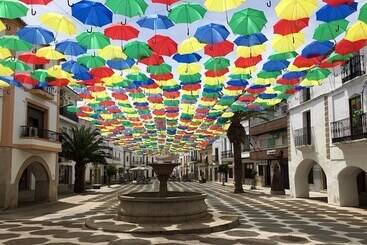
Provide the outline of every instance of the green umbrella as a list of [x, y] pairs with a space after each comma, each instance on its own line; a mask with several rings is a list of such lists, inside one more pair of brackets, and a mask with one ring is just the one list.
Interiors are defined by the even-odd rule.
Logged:
[[150, 66], [147, 68], [147, 72], [155, 75], [166, 74], [171, 72], [172, 71], [172, 67], [170, 65], [166, 64], [163, 63], [163, 64], [158, 65], [154, 66]]
[[365, 22], [367, 25], [367, 3], [363, 5], [360, 9], [359, 16], [358, 15], [358, 20]]
[[132, 74], [128, 74], [126, 77], [132, 81], [130, 82], [135, 81], [145, 81], [149, 78], [143, 73], [139, 72], [140, 73]]
[[228, 76], [232, 79], [244, 79], [242, 80], [250, 79], [251, 77], [251, 75], [249, 74], [232, 74]]
[[331, 73], [328, 69], [317, 68], [317, 69], [310, 70], [305, 77], [309, 80], [322, 80], [328, 77]]
[[83, 32], [76, 37], [77, 42], [82, 46], [89, 49], [101, 49], [110, 44], [110, 41], [106, 36], [99, 32]]
[[353, 57], [353, 54], [351, 54], [341, 55], [334, 52], [334, 53], [331, 54], [327, 60], [330, 64], [331, 63], [339, 61], [346, 61]]
[[343, 19], [339, 20], [338, 20], [326, 23], [320, 24], [315, 30], [313, 37], [315, 40], [322, 41], [320, 42], [334, 39], [344, 32], [345, 32], [349, 23], [347, 20]]
[[0, 60], [0, 64], [13, 70], [14, 71], [22, 72], [25, 71], [30, 71], [31, 69], [31, 67], [25, 63], [17, 59], [12, 58], [8, 58], [10, 59]]
[[125, 54], [130, 58], [136, 59], [140, 59], [145, 57], [149, 57], [152, 53], [151, 49], [149, 47], [146, 43], [139, 41], [134, 41], [125, 45], [124, 50]]
[[199, 73], [194, 73], [196, 74], [188, 75], [181, 75], [180, 74], [179, 79], [183, 85], [186, 84], [192, 84], [196, 83], [201, 80], [201, 74]]
[[105, 65], [105, 60], [102, 58], [98, 56], [90, 55], [86, 55], [79, 57], [77, 60], [78, 63], [85, 66], [89, 68], [93, 68], [100, 67]]
[[276, 53], [269, 56], [268, 59], [271, 60], [285, 60], [295, 58], [298, 54], [297, 52], [293, 51], [289, 52], [281, 53]]
[[70, 105], [69, 107], [68, 105], [66, 110], [71, 113], [74, 113], [79, 112], [79, 108], [78, 107], [74, 105]]
[[250, 8], [248, 8], [237, 12], [233, 14], [233, 15], [229, 23], [229, 25], [232, 29], [233, 33], [241, 35], [250, 35], [255, 33], [262, 32], [261, 31], [267, 22], [267, 20], [265, 16], [263, 11], [258, 10]]
[[6, 48], [9, 49], [16, 51], [27, 51], [31, 49], [33, 45], [21, 39], [17, 36], [9, 35], [6, 36], [0, 37], [0, 47]]
[[203, 18], [207, 11], [204, 7], [197, 3], [193, 3], [187, 2], [188, 3], [183, 3], [174, 7], [173, 7], [168, 16], [174, 23], [178, 24], [183, 23], [187, 24], [187, 33], [189, 36], [189, 28], [188, 24], [192, 23]]
[[37, 80], [41, 82], [43, 81], [43, 82], [47, 81], [48, 78], [52, 78], [49, 75], [47, 70], [43, 69], [37, 69], [39, 70], [35, 70], [31, 72], [31, 76], [32, 78]]
[[0, 3], [0, 18], [10, 19], [14, 19], [26, 16], [28, 11], [28, 9], [24, 4], [19, 1], [13, 0], [1, 0]]
[[276, 71], [270, 72], [262, 70], [263, 71], [260, 71], [257, 75], [258, 78], [266, 79], [271, 78], [277, 78], [280, 74], [281, 76], [281, 72], [280, 71]]
[[148, 4], [143, 0], [106, 0], [106, 5], [111, 9], [113, 13], [129, 17], [140, 16], [144, 15], [145, 12], [148, 6]]
[[228, 59], [221, 57], [213, 57], [215, 58], [211, 58], [204, 63], [205, 69], [210, 70], [220, 70], [226, 68], [230, 66], [230, 61]]

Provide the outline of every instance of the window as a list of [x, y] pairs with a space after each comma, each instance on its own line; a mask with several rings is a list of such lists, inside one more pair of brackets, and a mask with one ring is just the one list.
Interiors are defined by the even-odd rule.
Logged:
[[59, 184], [70, 184], [70, 179], [72, 168], [71, 166], [60, 165], [59, 168]]
[[344, 83], [354, 78], [362, 75], [365, 74], [365, 68], [363, 60], [363, 56], [359, 54], [357, 54], [346, 62], [342, 67], [342, 82]]
[[311, 99], [310, 90], [310, 89], [308, 86], [306, 89], [305, 87], [302, 91], [302, 102], [305, 102]]
[[219, 160], [219, 149], [217, 148], [215, 148], [215, 161], [218, 162]]
[[311, 114], [310, 110], [303, 112], [303, 136], [305, 141], [304, 144], [306, 145], [310, 145], [311, 143]]

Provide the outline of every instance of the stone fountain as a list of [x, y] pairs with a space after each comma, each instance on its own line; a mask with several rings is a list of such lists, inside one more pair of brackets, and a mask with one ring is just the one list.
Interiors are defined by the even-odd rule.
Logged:
[[92, 229], [101, 229], [105, 231], [117, 232], [134, 233], [163, 234], [196, 233], [203, 233], [214, 232], [232, 228], [239, 224], [238, 216], [218, 214], [209, 212], [205, 200], [207, 196], [205, 194], [197, 192], [176, 192], [168, 191], [167, 182], [177, 164], [178, 157], [170, 155], [161, 155], [156, 158], [157, 162], [150, 165], [153, 169], [160, 183], [158, 192], [146, 192], [122, 193], [118, 196], [119, 202], [117, 216], [105, 215], [90, 218], [86, 220], [86, 226]]

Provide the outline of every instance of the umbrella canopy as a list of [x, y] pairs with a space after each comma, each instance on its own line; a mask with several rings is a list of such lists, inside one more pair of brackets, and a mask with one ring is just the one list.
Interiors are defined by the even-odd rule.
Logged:
[[0, 47], [1, 47], [16, 51], [29, 51], [32, 47], [33, 46], [29, 43], [23, 40], [21, 40], [18, 36], [6, 35], [8, 36], [4, 36], [0, 37]]
[[97, 56], [91, 55], [86, 55], [78, 57], [77, 62], [80, 64], [85, 66], [89, 68], [93, 68], [100, 67], [105, 65], [105, 60], [102, 58]]
[[0, 59], [5, 59], [12, 56], [12, 55], [9, 49], [5, 48], [0, 48]]
[[200, 43], [195, 37], [191, 37], [187, 39], [186, 39], [179, 44], [178, 47], [178, 53], [181, 54], [185, 54], [197, 52], [203, 49], [205, 45], [205, 44]]
[[210, 11], [219, 12], [223, 12], [239, 7], [243, 2], [244, 4], [245, 0], [205, 0], [205, 4], [206, 8]]
[[148, 6], [148, 4], [143, 0], [106, 0], [106, 4], [113, 12], [113, 13], [121, 15], [128, 17], [140, 16], [144, 15], [145, 12]]
[[233, 33], [243, 35], [248, 35], [256, 33], [261, 32], [261, 31], [267, 22], [267, 20], [263, 11], [258, 10], [250, 8], [247, 8], [235, 13], [232, 17], [229, 23], [230, 28], [231, 28]]
[[367, 23], [366, 23], [362, 21], [358, 21], [352, 25], [347, 31], [345, 37], [346, 40], [354, 42], [356, 41], [365, 40], [367, 39]]
[[173, 7], [168, 16], [173, 22], [177, 24], [181, 23], [185, 23], [187, 24], [192, 23], [203, 18], [207, 10], [201, 6], [202, 5], [195, 3], [187, 2], [175, 6]]
[[267, 61], [263, 66], [263, 70], [272, 72], [273, 71], [277, 71], [282, 70], [287, 68], [290, 63], [286, 60], [269, 60], [271, 61]]
[[42, 57], [38, 57], [36, 54], [32, 53], [22, 53], [22, 54], [18, 56], [18, 59], [28, 64], [37, 65], [44, 65], [49, 63], [49, 60]]
[[148, 42], [149, 47], [153, 50], [152, 51], [159, 55], [163, 55], [170, 56], [176, 53], [177, 51], [177, 44], [174, 40], [167, 36], [159, 35], [155, 35], [149, 39]]
[[192, 63], [200, 61], [201, 57], [202, 58], [199, 54], [195, 53], [190, 53], [192, 54], [175, 54], [173, 57], [174, 60], [180, 63]]
[[328, 77], [331, 73], [328, 69], [322, 69], [318, 68], [320, 69], [314, 69], [309, 71], [306, 76], [306, 79], [311, 80], [322, 80]]
[[89, 72], [87, 67], [84, 66], [75, 61], [70, 60], [62, 64], [61, 67], [64, 71], [74, 74], [80, 74], [87, 73]]
[[302, 56], [306, 57], [307, 58], [324, 55], [330, 54], [333, 48], [334, 48], [334, 44], [332, 42], [328, 41], [321, 42], [317, 41], [314, 41], [306, 46], [302, 51]]
[[105, 36], [115, 40], [125, 40], [125, 41], [138, 37], [139, 33], [139, 32], [135, 27], [128, 25], [119, 23], [117, 24], [113, 24], [106, 28], [104, 31]]
[[340, 20], [332, 21], [328, 23], [320, 24], [315, 30], [313, 38], [316, 40], [321, 41], [325, 41], [335, 39], [340, 35], [345, 32], [349, 23], [347, 20], [343, 19]]
[[94, 26], [101, 27], [112, 22], [112, 12], [103, 4], [99, 2], [96, 2], [88, 0], [83, 0], [76, 3], [71, 6], [72, 14], [72, 16], [79, 20], [80, 21], [84, 24]]
[[141, 58], [150, 56], [152, 53], [151, 49], [149, 47], [146, 43], [139, 41], [134, 41], [125, 45], [124, 50], [125, 54], [128, 55], [129, 58], [137, 59], [141, 59]]
[[64, 59], [65, 57], [63, 54], [55, 50], [54, 47], [50, 46], [46, 46], [48, 47], [44, 47], [37, 50], [36, 55], [40, 57], [43, 57], [50, 60], [57, 60]]
[[257, 33], [249, 35], [241, 36], [240, 36], [235, 39], [234, 42], [237, 46], [246, 46], [248, 47], [262, 44], [268, 40], [265, 35], [264, 35], [261, 33]]
[[1, 64], [6, 67], [7, 67], [13, 70], [14, 71], [27, 71], [31, 70], [31, 67], [23, 62], [17, 59], [16, 59], [8, 58], [10, 59], [1, 60], [0, 63]]
[[352, 3], [355, 0], [324, 0], [322, 1], [328, 4], [328, 5], [335, 6], [342, 4]]
[[318, 4], [316, 0], [284, 0], [279, 2], [277, 6], [275, 8], [276, 13], [279, 18], [287, 20], [297, 20], [310, 17], [316, 9]]
[[273, 54], [268, 57], [269, 60], [285, 60], [295, 58], [298, 54], [298, 53], [294, 51], [290, 51], [290, 52], [277, 53]]
[[136, 62], [132, 59], [128, 58], [129, 59], [118, 59], [108, 60], [107, 63], [108, 66], [113, 69], [122, 70], [131, 68], [135, 63]]
[[335, 51], [336, 53], [344, 55], [350, 53], [357, 52], [361, 49], [367, 45], [367, 39], [365, 40], [361, 40], [353, 42], [345, 39], [342, 39], [341, 41], [337, 43], [335, 47]]
[[139, 60], [139, 62], [149, 66], [156, 65], [158, 65], [164, 63], [164, 60], [162, 56], [154, 53], [153, 52], [150, 56]]
[[273, 27], [274, 32], [275, 34], [286, 35], [299, 32], [303, 29], [308, 26], [309, 22], [309, 18], [304, 18], [300, 19], [294, 20], [289, 20], [283, 19], [279, 20]]
[[41, 27], [35, 26], [26, 26], [17, 31], [17, 37], [18, 35], [21, 39], [26, 41], [32, 44], [39, 45], [43, 45], [48, 44], [54, 41], [55, 39], [53, 33]]
[[106, 36], [99, 32], [83, 32], [76, 37], [77, 42], [82, 46], [88, 49], [100, 49], [110, 44], [110, 41]]
[[10, 19], [14, 19], [26, 16], [28, 11], [28, 8], [22, 3], [16, 0], [2, 0], [0, 3], [0, 18]]
[[229, 36], [229, 32], [224, 25], [216, 24], [212, 23], [198, 28], [196, 31], [195, 35], [194, 35], [197, 40], [203, 43], [209, 44], [213, 44], [225, 41], [228, 36]]
[[234, 44], [231, 42], [227, 40], [224, 41], [219, 43], [213, 44], [207, 44], [204, 48], [204, 53], [212, 57], [223, 56], [224, 56], [232, 52], [234, 47]]
[[42, 24], [52, 29], [53, 30], [58, 33], [62, 33], [70, 36], [75, 34], [76, 32], [76, 27], [73, 21], [71, 20], [65, 16], [57, 13], [45, 13], [40, 16], [40, 20]]
[[367, 23], [367, 3], [365, 4], [361, 7], [358, 18], [358, 20], [363, 21], [365, 23]]
[[293, 34], [289, 34], [284, 36], [276, 34], [273, 39], [272, 41], [272, 45], [273, 49], [277, 52], [291, 52], [296, 50], [304, 44], [305, 40], [304, 34], [302, 33], [295, 33]]
[[86, 53], [87, 50], [79, 44], [76, 42], [72, 40], [64, 40], [64, 41], [57, 43], [55, 47], [56, 50], [64, 54], [64, 55], [77, 56]]
[[217, 57], [215, 58], [211, 58], [204, 63], [205, 69], [210, 70], [220, 70], [226, 68], [230, 66], [230, 61], [228, 59], [221, 57]]
[[157, 14], [157, 15], [144, 16], [144, 17], [137, 21], [137, 24], [141, 27], [142, 27], [154, 30], [161, 29], [167, 29], [173, 26], [174, 25], [170, 19], [166, 16]]
[[343, 4], [334, 6], [330, 5], [326, 5], [324, 6], [316, 12], [316, 16], [317, 20], [327, 22], [329, 22], [337, 20], [344, 19], [353, 13], [357, 10], [358, 3], [354, 2], [350, 4]]

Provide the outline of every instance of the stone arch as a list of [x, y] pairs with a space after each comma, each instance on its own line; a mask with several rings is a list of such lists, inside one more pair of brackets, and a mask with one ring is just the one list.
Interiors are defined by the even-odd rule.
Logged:
[[340, 206], [360, 207], [360, 194], [358, 188], [358, 184], [357, 179], [360, 174], [363, 173], [365, 174], [365, 170], [359, 167], [353, 166], [347, 166], [340, 171], [337, 176], [338, 181]]
[[22, 201], [22, 197], [20, 196], [20, 192], [19, 187], [20, 181], [23, 174], [26, 170], [34, 176], [34, 195], [31, 200], [36, 202], [43, 201], [49, 201], [51, 180], [52, 179], [50, 170], [46, 162], [42, 157], [38, 156], [31, 156], [24, 161], [18, 172], [14, 183], [17, 195], [17, 204]]
[[295, 173], [294, 178], [295, 192], [294, 190], [295, 197], [304, 198], [309, 198], [309, 193], [310, 189], [308, 179], [311, 169], [316, 165], [320, 166], [321, 172], [327, 179], [327, 176], [324, 169], [319, 163], [312, 159], [305, 159], [299, 163], [297, 167]]

